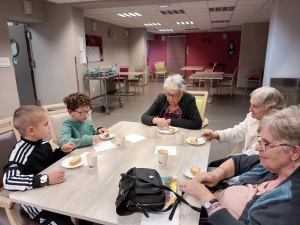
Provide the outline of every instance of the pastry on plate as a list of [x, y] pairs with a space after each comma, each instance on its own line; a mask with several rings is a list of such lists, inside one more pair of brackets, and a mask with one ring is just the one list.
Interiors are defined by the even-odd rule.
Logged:
[[104, 134], [103, 132], [103, 137], [106, 138], [110, 138], [110, 133], [109, 132], [105, 132]]
[[82, 160], [81, 156], [79, 155], [77, 156], [75, 156], [70, 160], [69, 165], [71, 166], [75, 166], [81, 162]]
[[195, 176], [199, 175], [201, 170], [200, 169], [199, 167], [195, 166], [191, 166], [190, 169], [191, 174], [194, 176]]
[[190, 141], [191, 144], [198, 144], [197, 138], [191, 138]]
[[168, 128], [169, 132], [174, 133], [177, 131], [173, 128]]

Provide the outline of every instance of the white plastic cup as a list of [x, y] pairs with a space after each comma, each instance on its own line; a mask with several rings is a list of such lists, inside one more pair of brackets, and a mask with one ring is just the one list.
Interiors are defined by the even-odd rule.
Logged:
[[125, 145], [125, 135], [120, 134], [118, 135], [117, 136], [117, 146], [120, 147], [124, 147]]
[[155, 126], [150, 126], [149, 131], [150, 129], [150, 136], [151, 138], [155, 138], [157, 135], [157, 127]]
[[157, 152], [158, 156], [158, 161], [159, 165], [164, 166], [168, 165], [167, 164], [168, 154], [168, 150], [160, 149], [162, 150], [158, 150]]
[[86, 155], [87, 163], [89, 168], [97, 168], [98, 154], [96, 152], [93, 152], [89, 153]]
[[183, 145], [184, 144], [185, 134], [184, 132], [180, 131], [179, 131], [175, 134], [176, 138], [176, 144], [179, 145]]

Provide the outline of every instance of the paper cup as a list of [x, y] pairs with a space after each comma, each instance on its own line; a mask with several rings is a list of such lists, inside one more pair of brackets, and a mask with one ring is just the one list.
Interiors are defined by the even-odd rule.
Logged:
[[149, 131], [150, 129], [150, 136], [151, 138], [155, 138], [157, 135], [157, 127], [155, 126], [150, 126]]
[[117, 146], [120, 147], [124, 147], [125, 145], [125, 135], [120, 134], [118, 135], [117, 136]]
[[167, 164], [168, 154], [168, 150], [160, 149], [162, 150], [158, 150], [157, 152], [158, 156], [158, 161], [159, 165], [164, 166], [168, 165]]
[[88, 153], [86, 156], [87, 162], [89, 168], [97, 168], [97, 166], [98, 154], [95, 152], [90, 152], [92, 153]]
[[184, 132], [179, 131], [175, 134], [176, 138], [176, 143], [177, 145], [181, 145], [184, 144], [185, 134]]

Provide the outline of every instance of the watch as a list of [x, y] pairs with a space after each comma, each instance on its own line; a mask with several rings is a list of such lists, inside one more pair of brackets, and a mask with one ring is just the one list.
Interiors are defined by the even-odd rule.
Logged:
[[48, 180], [48, 175], [46, 174], [42, 174], [44, 175], [39, 175], [40, 179], [40, 186], [42, 187], [47, 186], [49, 181]]
[[[206, 210], [208, 214], [211, 210], [212, 210], [216, 208], [217, 207], [213, 207], [213, 204], [219, 201], [216, 199], [212, 199], [207, 201], [204, 203], [204, 207]], [[221, 205], [220, 203], [219, 205]]]

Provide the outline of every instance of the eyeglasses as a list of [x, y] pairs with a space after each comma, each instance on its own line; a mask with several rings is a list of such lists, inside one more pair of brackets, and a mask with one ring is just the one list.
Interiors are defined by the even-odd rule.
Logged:
[[89, 115], [90, 115], [92, 111], [92, 107], [90, 110], [86, 111], [84, 111], [80, 112], [75, 110], [75, 112], [79, 113], [81, 116], [84, 116], [88, 114]]
[[259, 146], [261, 147], [262, 151], [266, 151], [267, 146], [270, 148], [272, 148], [280, 146], [292, 146], [292, 145], [285, 143], [273, 145], [274, 144], [267, 143], [263, 141], [262, 141], [260, 136], [257, 136], [257, 141]]
[[167, 92], [165, 92], [166, 96], [172, 98], [179, 98], [180, 97], [182, 93], [178, 94], [171, 94]]

